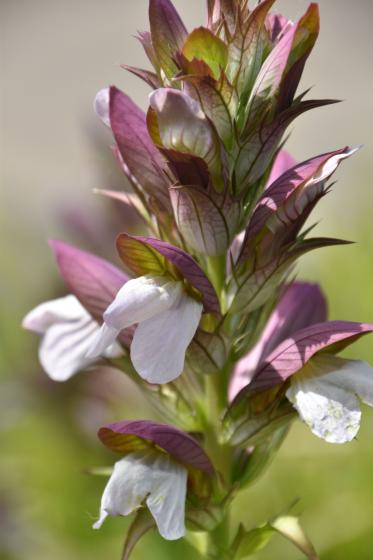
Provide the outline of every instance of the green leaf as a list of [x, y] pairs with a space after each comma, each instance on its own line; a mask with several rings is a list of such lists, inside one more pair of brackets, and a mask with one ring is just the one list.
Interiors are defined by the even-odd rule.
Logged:
[[233, 85], [230, 82], [224, 72], [222, 74], [219, 81], [218, 88], [217, 88], [221, 95], [227, 107], [232, 118], [236, 118], [237, 109], [239, 102], [239, 97], [237, 92]]
[[230, 244], [238, 226], [240, 215], [240, 208], [239, 203], [222, 196], [211, 197], [207, 192], [192, 186], [176, 187], [170, 189], [170, 195], [176, 222], [180, 231], [188, 245], [198, 252], [211, 256], [216, 256], [225, 253]]
[[310, 560], [320, 560], [312, 544], [301, 527], [299, 520], [296, 516], [284, 515], [246, 532], [242, 526], [240, 528], [233, 544], [233, 549], [235, 549], [235, 560], [239, 560], [251, 556], [265, 547], [269, 542], [275, 533], [279, 533], [293, 544]]
[[254, 84], [245, 111], [245, 115], [243, 119], [243, 124], [257, 122], [258, 116], [269, 113], [270, 109], [276, 106], [278, 94], [284, 75], [292, 47], [295, 30], [291, 30], [278, 42], [266, 59], [261, 67]]
[[213, 76], [217, 80], [220, 76], [221, 70], [225, 68], [227, 61], [228, 53], [228, 49], [226, 44], [208, 29], [203, 27], [199, 27], [190, 33], [185, 42], [182, 49], [182, 53], [187, 60], [191, 61], [194, 59], [201, 60], [206, 63], [211, 70]]
[[290, 256], [282, 254], [280, 258], [276, 257], [266, 264], [254, 270], [241, 274], [237, 277], [233, 277], [230, 282], [228, 288], [228, 296], [231, 301], [229, 313], [242, 312], [252, 312], [264, 305], [271, 297], [276, 289], [285, 281], [293, 269], [293, 265], [298, 255]]
[[321, 238], [311, 238], [302, 240], [298, 243], [295, 246], [291, 253], [292, 255], [301, 256], [315, 249], [324, 248], [334, 246], [345, 245], [354, 243], [350, 241], [333, 238], [319, 237]]
[[128, 531], [122, 555], [122, 560], [129, 560], [129, 559], [134, 548], [141, 538], [151, 529], [155, 526], [154, 520], [149, 513], [147, 509], [140, 509], [136, 515]]
[[211, 29], [216, 32], [221, 26], [223, 21], [228, 35], [233, 35], [236, 25], [236, 18], [241, 0], [207, 0], [208, 16], [208, 24]]
[[182, 49], [183, 44], [187, 36], [187, 31], [181, 19], [170, 0], [151, 0], [149, 7], [149, 17], [150, 23], [152, 44], [159, 64], [168, 78], [172, 79], [179, 70], [174, 61], [175, 56], [178, 51]]
[[265, 117], [289, 109], [293, 102], [294, 96], [300, 80], [306, 60], [312, 49], [318, 36], [319, 26], [319, 16], [317, 4], [311, 4], [305, 14], [293, 28], [286, 32], [267, 57], [264, 62], [256, 78], [240, 124], [250, 126], [259, 127], [261, 121]]
[[[224, 98], [225, 93], [222, 88], [221, 84], [209, 77], [192, 77], [188, 78], [188, 82], [194, 87], [194, 93], [207, 117], [212, 121], [221, 139], [229, 151], [231, 149], [234, 136], [233, 124], [228, 104]], [[229, 103], [231, 100], [231, 96], [227, 100]]]
[[271, 438], [275, 432], [287, 428], [296, 417], [296, 413], [292, 405], [285, 399], [280, 404], [275, 411], [265, 412], [240, 423], [236, 422], [237, 426], [234, 430], [229, 440], [229, 444], [237, 446], [245, 446], [260, 445], [268, 443], [269, 438]]
[[137, 38], [141, 44], [144, 50], [147, 57], [154, 68], [158, 77], [160, 76], [160, 68], [158, 59], [154, 49], [151, 32], [147, 31], [138, 32]]
[[139, 68], [133, 66], [122, 64], [121, 67], [131, 73], [140, 78], [152, 88], [156, 89], [163, 86], [158, 76], [153, 72], [149, 71], [145, 69]]
[[272, 122], [253, 122], [248, 130], [239, 152], [235, 166], [235, 172], [237, 188], [237, 194], [252, 186], [255, 182], [263, 176], [271, 163], [279, 146], [280, 141], [289, 125], [300, 115], [312, 109], [331, 104], [336, 103], [336, 100], [319, 100], [295, 101], [292, 106], [275, 117]]
[[[254, 311], [266, 303], [281, 284], [286, 280], [293, 270], [297, 259], [311, 251], [316, 249], [348, 244], [352, 242], [331, 238], [315, 238], [305, 239], [301, 237], [299, 241], [292, 245], [283, 246], [281, 237], [279, 240], [279, 245], [276, 249], [277, 237], [269, 231], [262, 241], [262, 247], [256, 249], [257, 269], [246, 272], [239, 271], [231, 280], [228, 287], [228, 295], [231, 301], [230, 313], [241, 311], [250, 312]], [[260, 264], [260, 259], [265, 259], [265, 264]], [[276, 248], [274, 255], [269, 252]], [[281, 251], [280, 257], [275, 255]], [[250, 258], [248, 264], [249, 268], [251, 264]]]
[[266, 0], [258, 5], [247, 20], [243, 22], [243, 17], [239, 18], [235, 33], [231, 43], [229, 45], [228, 55], [227, 74], [228, 79], [235, 85], [239, 94], [241, 95], [248, 92], [251, 88], [259, 72], [264, 59], [266, 55], [269, 42], [268, 33], [265, 26], [266, 17], [275, 0]]
[[241, 488], [253, 483], [264, 473], [272, 461], [287, 435], [291, 424], [288, 422], [282, 426], [275, 430], [263, 441], [254, 446], [250, 451], [243, 450], [242, 455], [238, 457], [235, 463], [233, 473], [233, 482], [239, 482]]
[[288, 61], [286, 71], [293, 67], [298, 61], [309, 54], [313, 47], [317, 39], [319, 32], [320, 24], [319, 9], [317, 3], [312, 3], [305, 14], [300, 20], [297, 26], [297, 30], [294, 38], [291, 52]]
[[123, 261], [130, 270], [139, 276], [146, 274], [152, 274], [160, 276], [164, 275], [167, 269], [166, 259], [148, 244], [130, 236], [121, 235], [117, 242], [119, 254]]
[[224, 340], [219, 334], [205, 332], [199, 329], [188, 349], [187, 356], [187, 362], [190, 368], [197, 373], [203, 375], [216, 373], [224, 366], [227, 356], [227, 351]]
[[213, 531], [221, 522], [224, 516], [224, 507], [217, 505], [209, 505], [205, 507], [202, 506], [197, 508], [188, 507], [186, 513], [186, 520], [188, 529], [192, 531]]
[[246, 532], [241, 527], [241, 534], [238, 535], [238, 546], [234, 558], [238, 560], [250, 556], [263, 549], [267, 545], [276, 531], [271, 527], [269, 523], [263, 525]]

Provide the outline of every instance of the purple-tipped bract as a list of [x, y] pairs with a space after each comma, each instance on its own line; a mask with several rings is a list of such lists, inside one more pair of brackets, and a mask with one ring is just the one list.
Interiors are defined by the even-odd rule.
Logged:
[[104, 444], [112, 450], [123, 455], [137, 449], [151, 445], [158, 447], [170, 454], [175, 460], [187, 466], [201, 471], [210, 476], [214, 473], [214, 469], [208, 457], [198, 442], [188, 434], [172, 426], [152, 421], [143, 420], [139, 421], [126, 421], [108, 424], [101, 428], [98, 433], [99, 437]]

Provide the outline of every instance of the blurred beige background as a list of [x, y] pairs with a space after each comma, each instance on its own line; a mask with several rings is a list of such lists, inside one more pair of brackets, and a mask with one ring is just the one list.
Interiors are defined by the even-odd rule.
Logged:
[[[56, 236], [74, 242], [74, 234], [66, 226], [61, 215], [68, 209], [80, 209], [87, 213], [91, 227], [99, 229], [99, 220], [106, 202], [91, 193], [94, 187], [122, 187], [124, 183], [109, 152], [109, 135], [93, 113], [92, 101], [99, 88], [115, 83], [146, 108], [148, 88], [119, 67], [121, 63], [143, 66], [147, 64], [140, 45], [132, 35], [147, 28], [147, 0], [0, 0], [1, 80], [1, 189], [0, 222], [1, 277], [0, 286], [0, 367], [4, 383], [3, 400], [14, 399], [14, 405], [2, 408], [6, 426], [16, 409], [32, 398], [22, 387], [38, 368], [35, 352], [36, 343], [19, 331], [20, 320], [30, 307], [55, 294], [52, 282], [57, 283], [57, 273], [45, 240]], [[296, 122], [288, 146], [296, 159], [304, 159], [321, 152], [349, 145], [363, 144], [365, 148], [338, 171], [338, 184], [317, 210], [318, 233], [356, 240], [359, 244], [344, 248], [328, 249], [303, 261], [301, 275], [321, 282], [330, 299], [331, 317], [373, 322], [373, 209], [372, 70], [373, 42], [372, 35], [373, 1], [321, 0], [321, 37], [306, 69], [302, 84], [303, 89], [313, 86], [312, 96], [344, 99], [344, 103], [307, 114]], [[356, 558], [370, 560], [373, 534], [373, 412], [365, 409], [364, 425], [358, 442], [343, 448], [333, 448], [312, 438], [302, 426], [297, 426], [281, 453], [276, 467], [243, 499], [242, 506], [247, 508], [249, 524], [261, 521], [285, 507], [296, 496], [301, 496], [306, 525], [325, 559]], [[9, 559], [60, 558], [99, 558], [118, 550], [121, 534], [105, 533], [99, 549], [92, 555], [97, 538], [84, 528], [75, 539], [66, 537], [71, 526], [68, 520], [57, 529], [47, 518], [50, 509], [41, 507], [26, 514], [26, 523], [35, 524], [43, 534], [33, 547], [7, 552]], [[179, 1], [174, 2], [190, 30], [204, 21], [204, 2], [200, 0]], [[9, 466], [17, 466], [23, 484], [28, 478], [18, 463], [24, 459], [22, 438], [16, 428], [7, 442], [11, 458], [3, 469], [8, 477]], [[309, 5], [305, 0], [279, 0], [277, 8], [296, 19]], [[276, 541], [276, 547], [257, 557], [283, 559], [300, 558], [289, 547]], [[349, 353], [373, 361], [372, 340], [367, 339]], [[44, 486], [40, 484], [41, 468], [38, 462], [34, 470], [35, 499], [45, 500]], [[84, 482], [81, 499], [73, 508], [85, 510], [86, 495], [96, 492]], [[39, 453], [44, 454], [55, 436], [47, 432], [44, 446], [39, 442]], [[55, 482], [52, 473], [48, 492], [53, 495]], [[97, 503], [100, 494], [93, 494], [90, 505]], [[113, 521], [116, 531], [122, 534], [121, 524]], [[82, 524], [90, 525], [82, 512]], [[44, 422], [36, 420], [38, 430]], [[68, 508], [68, 502], [56, 506]]]

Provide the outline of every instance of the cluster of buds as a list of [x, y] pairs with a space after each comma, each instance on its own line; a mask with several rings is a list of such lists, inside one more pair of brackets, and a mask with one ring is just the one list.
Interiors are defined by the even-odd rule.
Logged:
[[[315, 205], [330, 190], [330, 180], [340, 163], [356, 150], [346, 147], [297, 163], [283, 148], [285, 131], [299, 114], [335, 101], [305, 99], [307, 92], [296, 93], [306, 61], [317, 39], [319, 28], [318, 6], [312, 3], [297, 24], [271, 12], [275, 0], [263, 0], [251, 8], [247, 0], [207, 0], [207, 24], [189, 32], [169, 0], [150, 0], [150, 31], [138, 36], [154, 70], [125, 67], [152, 87], [147, 114], [115, 86], [98, 92], [94, 109], [113, 134], [116, 158], [134, 193], [108, 193], [135, 209], [142, 224], [142, 235], [119, 234], [116, 245], [125, 271], [98, 257], [58, 241], [50, 242], [70, 295], [41, 304], [26, 316], [23, 326], [42, 335], [39, 360], [49, 376], [60, 382], [99, 361], [108, 360], [138, 384], [154, 406], [159, 421], [125, 421], [101, 427], [99, 437], [108, 448], [120, 455], [103, 494], [98, 528], [108, 515], [135, 515], [122, 558], [128, 558], [137, 540], [155, 525], [166, 540], [185, 536], [210, 558], [237, 559], [251, 555], [275, 531], [285, 535], [310, 558], [318, 557], [293, 516], [280, 517], [254, 529], [226, 527], [233, 497], [260, 475], [281, 444], [298, 415], [316, 435], [329, 442], [344, 443], [355, 438], [361, 419], [359, 399], [373, 407], [373, 372], [367, 363], [335, 357], [338, 352], [361, 336], [373, 331], [373, 325], [341, 321], [327, 321], [326, 299], [317, 285], [294, 281], [294, 267], [299, 256], [318, 248], [347, 243], [337, 239], [313, 237], [302, 228]], [[194, 531], [205, 532], [206, 540], [194, 539]]]

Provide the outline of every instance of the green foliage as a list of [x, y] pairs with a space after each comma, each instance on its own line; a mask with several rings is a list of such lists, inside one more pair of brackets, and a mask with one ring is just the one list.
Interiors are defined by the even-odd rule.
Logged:
[[233, 546], [235, 553], [234, 558], [238, 560], [252, 556], [267, 546], [272, 537], [277, 533], [281, 535], [292, 543], [296, 547], [310, 560], [319, 560], [312, 544], [307, 537], [304, 532], [297, 517], [288, 515], [280, 516], [271, 521], [247, 531], [240, 527]]
[[224, 69], [227, 63], [228, 51], [226, 44], [208, 29], [203, 27], [201, 27], [194, 30], [188, 37], [183, 45], [182, 52], [186, 59], [193, 62], [193, 59], [200, 60], [207, 64], [211, 70], [213, 77], [217, 80], [219, 79], [222, 69]]

